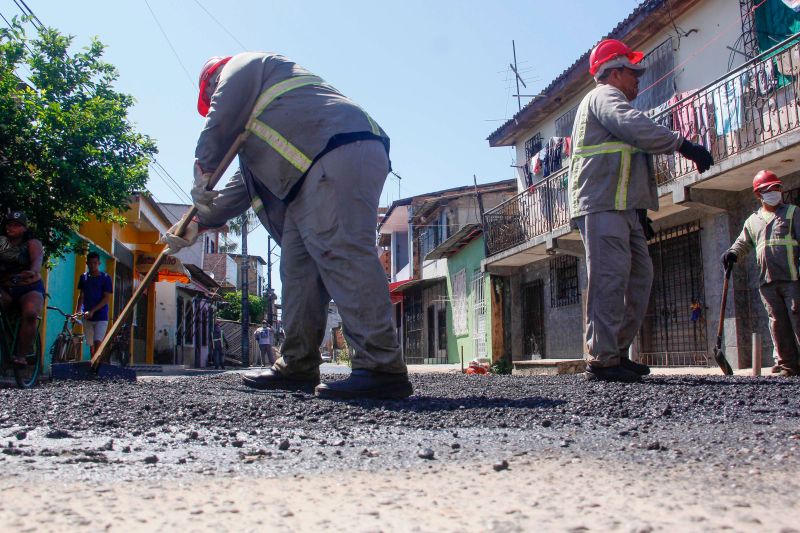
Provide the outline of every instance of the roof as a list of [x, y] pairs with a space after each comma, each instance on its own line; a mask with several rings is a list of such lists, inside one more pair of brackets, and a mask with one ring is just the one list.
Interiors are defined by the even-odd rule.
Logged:
[[[265, 265], [268, 263], [259, 255], [247, 254], [250, 259], [250, 260], [257, 259], [260, 264]], [[226, 255], [228, 255], [234, 258], [240, 258], [245, 257], [241, 254], [230, 253]]]
[[446, 240], [427, 254], [424, 260], [435, 260], [454, 255], [482, 233], [482, 225], [477, 223], [471, 223], [463, 226]]
[[[591, 51], [591, 47], [553, 80], [544, 90], [540, 91], [541, 96], [530, 101], [513, 117], [489, 135], [487, 139], [491, 147], [502, 146], [510, 146], [516, 143], [520, 135], [527, 130], [534, 127], [537, 123], [560, 108], [563, 104], [579, 94], [594, 82], [588, 72], [588, 62]], [[597, 42], [605, 38], [613, 38], [625, 41], [632, 49], [642, 45], [673, 19], [675, 19], [702, 0], [644, 0], [631, 13], [606, 35], [601, 37]]]
[[216, 288], [220, 286], [211, 276], [196, 265], [188, 263], [185, 263], [184, 266], [188, 270], [193, 281], [195, 281], [198, 283], [210, 288]]
[[[438, 201], [442, 199], [456, 197], [468, 194], [473, 194], [476, 186], [472, 184], [417, 195], [395, 201], [391, 205], [378, 226], [378, 233], [385, 221], [389, 219], [394, 209], [398, 207], [410, 205], [416, 200], [425, 199], [431, 199], [434, 201]], [[485, 192], [508, 187], [512, 187], [516, 190], [516, 179], [512, 178], [488, 183], [478, 184], [477, 187], [480, 192]]]

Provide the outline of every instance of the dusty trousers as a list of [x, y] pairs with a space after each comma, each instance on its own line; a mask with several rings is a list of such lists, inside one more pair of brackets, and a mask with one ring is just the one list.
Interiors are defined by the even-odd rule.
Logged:
[[761, 298], [769, 317], [769, 329], [777, 357], [777, 364], [784, 369], [797, 371], [799, 362], [797, 345], [800, 341], [800, 284], [796, 281], [774, 281], [760, 286], [759, 290]]
[[318, 375], [321, 360], [319, 348], [326, 329], [330, 298], [337, 304], [347, 342], [355, 349], [351, 368], [394, 373], [406, 372], [394, 329], [387, 279], [376, 252], [375, 233], [378, 202], [389, 168], [388, 156], [381, 142], [369, 140], [344, 145], [324, 155], [312, 166], [299, 193], [286, 209], [281, 246], [282, 309], [285, 338], [276, 367], [287, 375]]
[[653, 278], [653, 269], [643, 229], [636, 210], [593, 212], [576, 219], [586, 252], [588, 279], [586, 294], [586, 328], [587, 362], [598, 367], [617, 366], [620, 362], [620, 352], [626, 353], [638, 332], [644, 319], [648, 305]]

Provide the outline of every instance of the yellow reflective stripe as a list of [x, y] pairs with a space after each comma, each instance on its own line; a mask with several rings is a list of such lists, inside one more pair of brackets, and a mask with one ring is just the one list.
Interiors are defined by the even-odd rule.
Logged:
[[595, 145], [583, 146], [574, 150], [573, 155], [581, 157], [590, 157], [595, 155], [619, 152], [635, 152], [639, 150], [631, 145], [623, 142], [612, 141]]
[[620, 168], [615, 201], [615, 209], [620, 210], [627, 210], [627, 197], [631, 174], [631, 151], [622, 151], [621, 153]]
[[[792, 246], [787, 246], [787, 256], [790, 275], [792, 280], [797, 280], [798, 276], [794, 253], [794, 248], [797, 244], [796, 239], [791, 241], [795, 244]], [[793, 219], [796, 207], [791, 204], [787, 210], [787, 217], [789, 224], [789, 233], [786, 238], [788, 243], [792, 234], [793, 223]]]
[[255, 134], [270, 146], [299, 170], [304, 173], [310, 168], [312, 161], [291, 143], [279, 133], [259, 120], [253, 119], [248, 126], [248, 130]]
[[257, 213], [264, 208], [263, 203], [263, 202], [260, 197], [256, 196], [251, 202], [251, 206], [254, 212]]
[[260, 95], [254, 107], [254, 111], [252, 116], [256, 117], [260, 115], [264, 110], [268, 106], [277, 98], [289, 91], [305, 86], [325, 82], [320, 77], [308, 75], [310, 76], [299, 76], [287, 79], [270, 87]]
[[583, 158], [575, 156], [575, 151], [582, 149], [588, 121], [588, 114], [589, 98], [587, 97], [582, 100], [576, 115], [576, 124], [575, 133], [573, 141], [573, 152], [570, 162], [569, 180], [571, 181], [570, 188], [570, 192], [573, 213], [577, 211], [579, 207], [578, 201], [579, 195], [580, 178], [584, 161]]

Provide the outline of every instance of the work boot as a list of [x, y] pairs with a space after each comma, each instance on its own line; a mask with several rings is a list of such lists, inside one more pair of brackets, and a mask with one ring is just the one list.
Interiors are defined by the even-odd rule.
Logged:
[[792, 377], [797, 376], [800, 372], [800, 368], [787, 368], [781, 367], [780, 374], [780, 376], [785, 377]]
[[599, 367], [588, 364], [584, 375], [587, 380], [594, 381], [623, 382], [640, 382], [642, 377], [638, 374], [621, 366]]
[[620, 359], [620, 367], [624, 369], [635, 373], [640, 376], [650, 375], [650, 367], [647, 365], [639, 363], [633, 361], [627, 357], [621, 356]]
[[782, 368], [780, 365], [776, 364], [771, 369], [771, 373], [776, 374], [781, 372]]
[[407, 373], [385, 373], [361, 369], [357, 369], [352, 371], [349, 377], [343, 380], [319, 384], [315, 390], [315, 395], [320, 398], [335, 399], [359, 399], [363, 398], [386, 399], [405, 399], [413, 393], [413, 387], [408, 378]]
[[247, 372], [242, 375], [243, 384], [251, 388], [262, 390], [311, 390], [320, 383], [319, 375], [286, 376], [279, 370], [275, 368], [267, 368], [269, 369]]

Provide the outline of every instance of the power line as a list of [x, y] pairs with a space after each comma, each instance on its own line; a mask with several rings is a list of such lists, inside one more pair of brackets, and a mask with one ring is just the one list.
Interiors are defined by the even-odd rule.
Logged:
[[21, 5], [19, 0], [14, 0], [14, 2], [23, 14], [25, 16], [30, 18], [31, 22], [38, 31], [42, 30], [44, 26], [35, 14], [34, 14], [23, 0]]
[[244, 52], [249, 49], [231, 32], [227, 28], [198, 0], [194, 0], [197, 5], [227, 34], [241, 47]]
[[185, 73], [189, 82], [194, 90], [195, 84], [193, 78], [181, 60], [176, 50], [158, 19], [155, 13], [149, 4], [148, 0], [144, 0], [144, 1], [154, 20], [168, 44], [176, 58], [176, 59]]

